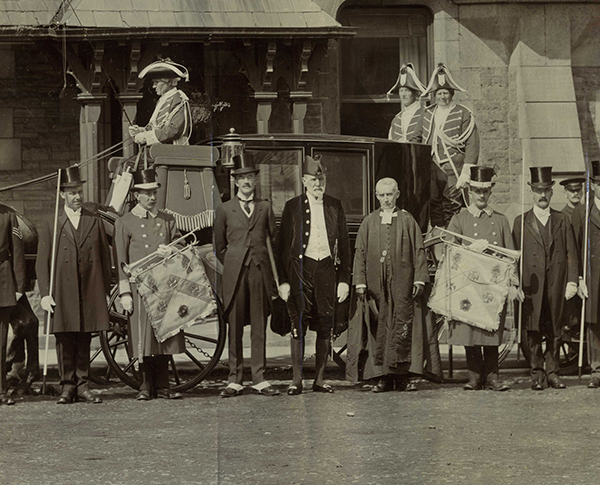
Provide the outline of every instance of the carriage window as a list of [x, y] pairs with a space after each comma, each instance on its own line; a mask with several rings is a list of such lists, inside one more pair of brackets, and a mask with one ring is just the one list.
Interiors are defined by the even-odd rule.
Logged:
[[282, 150], [257, 150], [247, 149], [246, 152], [250, 153], [254, 160], [255, 166], [259, 169], [257, 191], [257, 195], [262, 198], [271, 199], [273, 210], [276, 216], [281, 216], [286, 202], [290, 199], [300, 194], [301, 189], [300, 174], [300, 165], [302, 157], [302, 149]]
[[366, 214], [366, 197], [365, 193], [367, 184], [367, 169], [368, 151], [364, 150], [325, 150], [315, 149], [312, 155], [321, 155], [323, 163], [327, 169], [327, 182], [326, 193], [341, 200], [347, 217], [351, 220], [353, 216], [362, 216]]

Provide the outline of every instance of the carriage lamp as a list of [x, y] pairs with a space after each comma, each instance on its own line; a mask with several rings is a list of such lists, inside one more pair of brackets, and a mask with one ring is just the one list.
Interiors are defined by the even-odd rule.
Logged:
[[221, 156], [222, 164], [224, 168], [230, 169], [234, 168], [233, 157], [237, 155], [242, 155], [244, 149], [244, 145], [241, 140], [241, 137], [236, 133], [234, 128], [230, 128], [230, 132], [223, 137], [222, 150]]

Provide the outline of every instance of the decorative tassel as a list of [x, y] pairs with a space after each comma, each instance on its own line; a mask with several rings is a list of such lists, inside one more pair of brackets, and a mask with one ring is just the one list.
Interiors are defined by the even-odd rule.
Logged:
[[191, 189], [187, 176], [187, 170], [184, 169], [184, 199], [189, 200], [191, 197]]

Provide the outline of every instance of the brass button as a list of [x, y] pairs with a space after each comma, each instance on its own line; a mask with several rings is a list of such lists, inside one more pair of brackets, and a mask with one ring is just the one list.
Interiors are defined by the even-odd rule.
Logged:
[[383, 256], [381, 259], [380, 257], [380, 261], [382, 264], [385, 260], [385, 259]]
[[[306, 248], [306, 244], [303, 244], [303, 248]], [[65, 247], [65, 249], [66, 249], [66, 248]]]
[[149, 245], [147, 244], [146, 243], [145, 248], [149, 248]]
[[492, 232], [492, 235], [495, 236], [498, 234], [496, 232]]
[[159, 236], [163, 237], [161, 236], [165, 235], [161, 232], [160, 234], [159, 232]]
[[142, 237], [145, 238], [148, 236], [145, 234], [143, 234]]
[[310, 210], [308, 209], [306, 209], [306, 213], [310, 213]]
[[301, 253], [299, 256], [299, 259], [302, 259], [303, 257], [303, 256]]
[[387, 254], [387, 250], [383, 250], [382, 253], [383, 256], [386, 256]]
[[305, 232], [305, 236], [309, 236], [309, 232]]
[[141, 224], [141, 228], [145, 228], [145, 224]]
[[310, 220], [306, 220], [306, 224], [310, 224]]
[[478, 224], [476, 221], [474, 224], [474, 227], [477, 227], [478, 225]]
[[474, 233], [475, 238], [477, 235], [478, 237], [478, 233]]

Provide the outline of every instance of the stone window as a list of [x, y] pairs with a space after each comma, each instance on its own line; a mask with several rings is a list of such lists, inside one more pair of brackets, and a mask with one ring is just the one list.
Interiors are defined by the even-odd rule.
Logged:
[[431, 43], [429, 39], [432, 22], [430, 12], [426, 8], [411, 7], [365, 8], [366, 7], [345, 7], [338, 16], [341, 24], [357, 28], [357, 35], [351, 38], [340, 39], [341, 134], [372, 136], [386, 138], [392, 118], [401, 110], [397, 92], [389, 101], [385, 94], [395, 84], [401, 64], [412, 62], [421, 80], [426, 86], [431, 66], [429, 51]]

